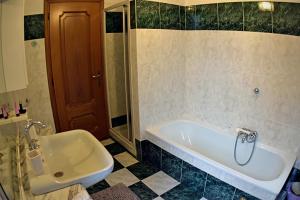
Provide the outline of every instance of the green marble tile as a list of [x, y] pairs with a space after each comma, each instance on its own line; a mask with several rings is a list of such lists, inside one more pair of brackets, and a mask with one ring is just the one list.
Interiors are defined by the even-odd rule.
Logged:
[[233, 200], [238, 200], [242, 199], [251, 200], [259, 200], [259, 199], [253, 196], [238, 189], [236, 189], [236, 191], [234, 195]]
[[274, 3], [273, 24], [273, 32], [276, 33], [294, 35], [300, 36], [300, 3]]
[[123, 32], [123, 13], [121, 12], [107, 12], [106, 15], [106, 33], [119, 33]]
[[135, 10], [136, 3], [135, 5], [135, 0], [131, 0], [133, 1], [130, 1], [130, 23], [131, 29], [135, 29], [136, 27], [136, 17], [135, 13], [136, 14], [135, 12], [136, 8]]
[[181, 175], [182, 160], [179, 158], [171, 154], [164, 150], [162, 150], [162, 171], [163, 171], [178, 181], [180, 181]]
[[180, 15], [179, 13], [180, 17], [180, 28], [181, 30], [185, 30], [186, 29], [185, 24], [185, 7], [184, 6], [180, 6], [180, 11], [179, 9]]
[[162, 151], [160, 147], [147, 140], [143, 140], [141, 143], [142, 149], [142, 161], [147, 163], [151, 165], [157, 167], [155, 168], [161, 169], [161, 151]]
[[234, 194], [235, 188], [232, 186], [210, 175], [208, 175], [207, 178], [206, 185], [204, 193], [204, 197], [207, 199], [218, 200], [232, 200], [232, 198]]
[[137, 19], [138, 23], [137, 24], [137, 28], [160, 29], [158, 28], [161, 28], [160, 24], [159, 3], [157, 2], [148, 1], [144, 0], [136, 0], [137, 6], [136, 4], [137, 14]]
[[137, 154], [136, 158], [138, 159], [136, 160], [142, 161], [142, 150], [141, 141], [140, 141], [136, 139], [135, 140]]
[[135, 193], [140, 199], [145, 200], [151, 200], [155, 199], [158, 195], [155, 193], [142, 182], [141, 181], [139, 182], [134, 184], [130, 186], [129, 185], [129, 189]]
[[183, 184], [191, 188], [194, 188], [195, 191], [197, 191], [202, 194], [204, 191], [207, 174], [203, 171], [193, 166], [186, 162], [183, 162], [182, 169], [181, 185], [182, 184]]
[[196, 29], [199, 30], [218, 30], [218, 23], [217, 8], [217, 4], [207, 4], [205, 5], [197, 5], [196, 8]]
[[108, 183], [104, 180], [101, 181], [95, 184], [94, 185], [87, 188], [87, 191], [90, 195], [105, 189], [110, 187]]
[[44, 38], [44, 15], [42, 14], [38, 14], [36, 15], [32, 15], [24, 16], [24, 34], [25, 40], [29, 40], [36, 39]]
[[186, 19], [186, 23], [185, 27], [186, 25], [186, 30], [195, 30], [196, 20], [196, 6], [187, 6], [186, 8], [185, 6]]
[[272, 31], [272, 13], [267, 11], [263, 11], [259, 10], [258, 3], [259, 2], [245, 2], [244, 4], [243, 2], [244, 8], [244, 29], [245, 31], [262, 32], [267, 32], [271, 33]]
[[219, 25], [219, 30], [233, 30], [242, 31], [243, 29], [243, 4], [240, 2], [236, 2], [238, 3], [224, 3], [218, 4]]
[[[198, 200], [202, 198], [202, 192], [197, 191], [194, 187], [187, 186], [183, 184], [181, 184], [168, 191], [162, 195], [161, 194], [162, 199], [167, 200]], [[213, 199], [208, 199], [211, 200], [215, 200]]]
[[160, 18], [161, 28], [164, 29], [171, 29], [180, 30], [180, 14], [179, 10], [180, 6], [171, 4], [161, 3], [160, 4]]

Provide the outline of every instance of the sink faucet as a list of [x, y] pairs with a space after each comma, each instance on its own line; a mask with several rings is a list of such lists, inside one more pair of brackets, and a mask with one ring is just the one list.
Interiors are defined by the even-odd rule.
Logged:
[[36, 125], [40, 128], [45, 128], [47, 127], [46, 124], [43, 123], [39, 121], [35, 121], [29, 120], [25, 126], [25, 129], [24, 133], [29, 146], [29, 149], [32, 150], [37, 149], [38, 147], [37, 140], [31, 138], [30, 134], [29, 132], [31, 127], [35, 125]]

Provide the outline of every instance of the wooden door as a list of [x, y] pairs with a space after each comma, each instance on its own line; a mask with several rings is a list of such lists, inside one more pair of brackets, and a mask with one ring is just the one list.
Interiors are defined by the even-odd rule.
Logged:
[[75, 129], [84, 129], [89, 131], [95, 135], [99, 140], [108, 137], [108, 122], [106, 105], [104, 75], [104, 68], [102, 60], [102, 19], [103, 3], [95, 1], [76, 2], [67, 1], [50, 3], [47, 6], [49, 10], [48, 28], [49, 34], [50, 59], [51, 70], [53, 81], [53, 99], [56, 105], [56, 114], [58, 119], [59, 131], [65, 131]]

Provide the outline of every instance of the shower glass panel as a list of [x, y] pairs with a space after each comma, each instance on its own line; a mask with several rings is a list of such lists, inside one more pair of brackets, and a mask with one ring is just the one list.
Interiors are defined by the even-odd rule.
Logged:
[[106, 69], [108, 89], [108, 101], [110, 113], [110, 118], [111, 130], [119, 136], [131, 142], [133, 141], [132, 133], [131, 128], [131, 121], [130, 84], [129, 56], [128, 47], [128, 13], [128, 9], [127, 4], [124, 4], [105, 11], [106, 31], [105, 37], [106, 47]]

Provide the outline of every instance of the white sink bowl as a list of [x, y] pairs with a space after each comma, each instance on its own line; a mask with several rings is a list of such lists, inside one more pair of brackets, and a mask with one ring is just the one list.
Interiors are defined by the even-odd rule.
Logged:
[[[42, 156], [44, 159], [44, 174], [38, 176], [34, 175], [33, 171], [29, 169], [29, 180], [32, 193], [37, 195], [60, 189], [75, 184], [81, 184], [86, 187], [88, 187], [102, 180], [112, 172], [114, 162], [112, 157], [102, 144], [89, 132], [82, 130], [75, 130], [48, 136], [44, 136], [40, 137], [40, 141]], [[63, 176], [57, 178], [54, 174], [58, 172], [62, 172]]]

